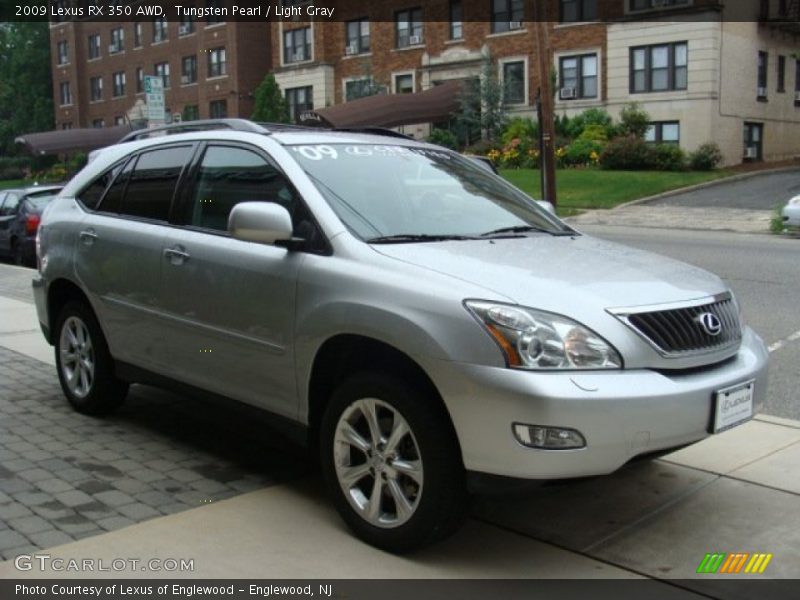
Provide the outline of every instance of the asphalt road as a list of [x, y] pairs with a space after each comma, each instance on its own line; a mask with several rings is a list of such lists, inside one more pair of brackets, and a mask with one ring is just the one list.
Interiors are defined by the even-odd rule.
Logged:
[[776, 173], [767, 173], [743, 180], [725, 183], [694, 191], [672, 196], [646, 203], [648, 205], [664, 205], [715, 208], [713, 207], [761, 210], [771, 210], [778, 205], [783, 206], [791, 198], [800, 194], [800, 169]]
[[769, 390], [763, 413], [800, 420], [800, 289], [800, 239], [780, 236], [736, 234], [724, 232], [654, 229], [641, 230], [627, 227], [583, 226], [581, 230], [586, 233], [688, 262], [716, 273], [732, 287], [742, 307], [745, 321], [762, 336], [771, 349], [771, 360]]

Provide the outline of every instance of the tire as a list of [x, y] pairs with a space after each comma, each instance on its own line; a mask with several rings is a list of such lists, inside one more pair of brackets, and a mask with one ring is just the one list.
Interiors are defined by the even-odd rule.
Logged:
[[110, 355], [107, 344], [97, 320], [92, 311], [84, 302], [70, 301], [62, 309], [59, 314], [55, 331], [55, 353], [59, 382], [66, 397], [75, 410], [84, 414], [97, 416], [111, 413], [125, 400], [129, 385], [115, 377], [113, 360]]
[[[364, 372], [350, 377], [335, 390], [324, 413], [320, 430], [320, 451], [323, 474], [334, 504], [343, 519], [356, 535], [367, 543], [393, 553], [403, 553], [423, 547], [446, 538], [458, 529], [467, 516], [468, 500], [465, 473], [459, 449], [452, 426], [438, 399], [420, 386], [414, 386], [393, 375]], [[379, 434], [367, 422], [367, 414], [374, 414]]]

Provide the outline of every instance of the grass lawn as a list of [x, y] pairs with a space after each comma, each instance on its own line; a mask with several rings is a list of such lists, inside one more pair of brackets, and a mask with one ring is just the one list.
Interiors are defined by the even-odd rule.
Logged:
[[0, 180], [0, 190], [12, 188], [23, 187], [29, 186], [31, 182], [26, 180], [19, 179], [15, 180]]
[[[557, 184], [558, 213], [563, 216], [574, 214], [582, 209], [597, 208], [611, 208], [625, 202], [653, 195], [670, 190], [732, 175], [732, 171], [722, 170], [706, 172], [622, 171], [610, 171], [595, 169], [560, 169], [556, 171]], [[541, 198], [540, 185], [540, 171], [529, 169], [501, 169], [501, 175], [513, 184], [535, 198]]]

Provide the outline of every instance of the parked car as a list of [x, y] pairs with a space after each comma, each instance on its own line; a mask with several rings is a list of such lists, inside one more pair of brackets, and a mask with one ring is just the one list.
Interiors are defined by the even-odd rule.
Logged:
[[768, 354], [762, 340], [743, 323], [732, 291], [719, 277], [692, 266], [581, 234], [502, 179], [454, 152], [419, 142], [376, 135], [261, 126], [247, 121], [223, 120], [204, 130], [125, 141], [101, 152], [45, 211], [39, 237], [39, 272], [32, 282], [41, 328], [55, 350], [58, 377], [67, 400], [81, 413], [104, 414], [120, 405], [131, 383], [143, 382], [233, 399], [267, 411], [287, 430], [319, 450], [323, 474], [335, 507], [359, 538], [389, 551], [404, 552], [431, 543], [455, 531], [467, 514], [468, 492], [509, 478], [535, 481], [609, 474], [637, 456], [690, 444], [748, 420], [766, 394]]
[[783, 225], [787, 227], [800, 227], [800, 195], [798, 195], [789, 200], [782, 210], [782, 215]]
[[10, 257], [16, 265], [35, 266], [35, 240], [40, 220], [41, 213], [46, 205], [55, 197], [62, 188], [61, 186], [34, 186], [20, 189], [12, 189], [0, 191], [0, 254]]

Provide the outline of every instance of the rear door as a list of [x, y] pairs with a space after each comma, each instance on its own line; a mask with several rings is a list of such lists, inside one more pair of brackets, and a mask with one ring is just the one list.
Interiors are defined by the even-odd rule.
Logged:
[[163, 242], [161, 303], [167, 315], [164, 338], [171, 369], [182, 381], [294, 418], [297, 412], [293, 340], [297, 273], [305, 256], [304, 252], [290, 252], [283, 248], [233, 239], [227, 232], [228, 215], [235, 204], [244, 201], [276, 202], [286, 207], [292, 216], [297, 232], [314, 226], [304, 205], [292, 185], [265, 153], [251, 146], [216, 142], [205, 147], [191, 176], [191, 182], [178, 215], [179, 228], [171, 229]]
[[[194, 149], [192, 143], [148, 149], [131, 158], [126, 164], [117, 166], [118, 171], [93, 212], [88, 213], [82, 224], [75, 254], [76, 273], [94, 305], [116, 359], [156, 371], [162, 371], [163, 328], [159, 319], [158, 299], [162, 264], [161, 253], [176, 190]], [[91, 202], [99, 186], [86, 188], [87, 202]]]

